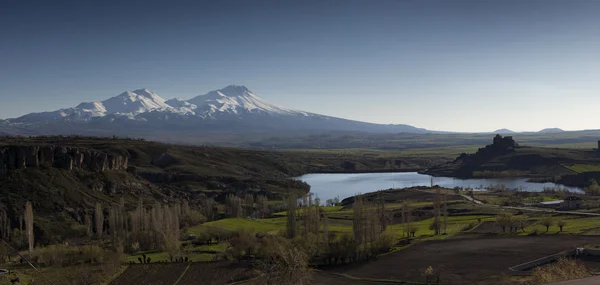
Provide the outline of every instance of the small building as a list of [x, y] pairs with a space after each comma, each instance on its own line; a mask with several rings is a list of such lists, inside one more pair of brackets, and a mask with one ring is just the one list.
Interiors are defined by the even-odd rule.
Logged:
[[579, 197], [575, 196], [569, 196], [565, 198], [561, 204], [560, 202], [560, 209], [563, 210], [575, 210], [580, 208], [583, 200]]
[[560, 206], [564, 203], [564, 200], [554, 200], [552, 201], [541, 202], [537, 204], [537, 205], [541, 207], [556, 208]]

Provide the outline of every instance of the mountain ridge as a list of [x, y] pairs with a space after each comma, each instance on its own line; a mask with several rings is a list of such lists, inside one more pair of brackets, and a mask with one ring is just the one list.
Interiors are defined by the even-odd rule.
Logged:
[[428, 133], [433, 131], [402, 124], [378, 124], [340, 118], [282, 107], [264, 100], [242, 85], [229, 85], [224, 88], [212, 91], [186, 100], [177, 98], [166, 100], [155, 93], [145, 88], [128, 91], [102, 101], [84, 102], [72, 107], [46, 112], [31, 113], [17, 118], [7, 119], [3, 124], [3, 132], [15, 132], [32, 135], [40, 134], [49, 135], [63, 134], [106, 135], [135, 136], [145, 138], [160, 138], [162, 133], [175, 137], [185, 135], [197, 135], [209, 133], [233, 133], [297, 131], [353, 131], [377, 133]]

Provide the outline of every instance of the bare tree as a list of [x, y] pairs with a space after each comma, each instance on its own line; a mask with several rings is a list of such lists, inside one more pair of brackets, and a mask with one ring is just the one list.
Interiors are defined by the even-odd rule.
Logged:
[[104, 221], [104, 217], [102, 205], [98, 202], [97, 201], [95, 208], [95, 220], [96, 230], [96, 234], [99, 239], [102, 237], [103, 231]]
[[182, 206], [181, 208], [182, 212], [182, 216], [186, 216], [190, 214], [190, 209], [189, 202], [187, 200], [183, 200]]
[[287, 237], [289, 238], [293, 238], [296, 236], [297, 232], [297, 225], [296, 221], [297, 209], [297, 199], [294, 195], [290, 195], [286, 200], [287, 215], [286, 224], [286, 229]]
[[216, 203], [213, 198], [207, 198], [202, 200], [201, 205], [202, 203], [202, 208], [204, 212], [204, 215], [208, 221], [210, 221], [214, 220], [216, 211], [215, 210], [217, 204]]
[[90, 215], [86, 212], [84, 217], [84, 221], [86, 229], [86, 232], [88, 237], [92, 237], [93, 235], [93, 227]]
[[447, 234], [447, 226], [448, 214], [447, 199], [447, 195], [446, 190], [443, 195], [443, 213], [444, 217], [443, 222], [443, 233], [446, 234]]
[[255, 200], [253, 195], [249, 193], [245, 195], [244, 200], [245, 217], [250, 217], [254, 215], [255, 211]]
[[228, 194], [226, 197], [225, 202], [225, 211], [229, 216], [234, 218], [241, 217], [244, 215], [242, 199], [232, 194]]
[[407, 237], [411, 237], [412, 229], [412, 212], [407, 203], [403, 203], [401, 207], [401, 218], [402, 222], [403, 234]]
[[33, 210], [32, 205], [30, 201], [27, 201], [25, 207], [24, 218], [25, 216], [25, 224], [27, 239], [28, 239], [29, 255], [31, 256], [33, 251], [34, 245], [34, 234], [33, 229], [34, 225]]
[[434, 212], [435, 216], [434, 222], [432, 225], [433, 230], [435, 235], [439, 235], [440, 233], [441, 227], [440, 223], [441, 209], [441, 205], [442, 205], [440, 189], [438, 188], [437, 187], [435, 194], [435, 199], [433, 204], [435, 213]]
[[0, 211], [0, 230], [2, 239], [6, 240], [10, 240], [9, 239], [11, 235], [11, 222], [5, 210], [4, 209]]
[[554, 226], [554, 219], [550, 216], [546, 216], [540, 220], [540, 224], [546, 227], [546, 232], [550, 230], [549, 229], [553, 224]]
[[413, 226], [411, 227], [410, 228], [410, 235], [411, 233], [412, 237], [415, 237], [416, 233], [416, 231], [417, 233], [419, 229], [418, 226]]
[[379, 220], [380, 232], [381, 233], [385, 231], [389, 222], [389, 218], [385, 208], [385, 201], [384, 192], [382, 191], [377, 192], [376, 209], [377, 215]]
[[270, 213], [268, 203], [268, 199], [267, 197], [262, 195], [258, 195], [255, 200], [256, 206], [256, 211], [255, 216], [260, 217], [258, 218], [263, 218], [269, 215], [270, 215]]
[[566, 226], [566, 221], [562, 219], [561, 219], [557, 221], [557, 225], [559, 228], [561, 233], [563, 231], [563, 227]]
[[294, 285], [300, 285], [309, 284], [310, 278], [310, 270], [308, 267], [308, 256], [300, 249], [284, 239], [273, 236], [268, 238], [263, 242], [262, 257], [257, 262], [257, 267], [262, 274], [264, 284], [271, 285], [287, 284]]
[[364, 222], [365, 224], [364, 217], [363, 197], [359, 194], [354, 195], [353, 212], [353, 231], [354, 239], [359, 245], [363, 242], [365, 234], [364, 228], [365, 230]]
[[502, 232], [504, 232], [506, 231], [506, 227], [510, 227], [513, 223], [513, 215], [509, 213], [502, 213], [496, 217], [496, 223], [502, 228]]

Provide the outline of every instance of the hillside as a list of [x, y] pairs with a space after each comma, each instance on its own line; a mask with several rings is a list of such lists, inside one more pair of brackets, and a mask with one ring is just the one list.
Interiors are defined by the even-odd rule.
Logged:
[[282, 151], [266, 151], [234, 148], [181, 146], [138, 140], [86, 137], [57, 137], [15, 138], [0, 138], [0, 199], [14, 225], [18, 225], [18, 217], [26, 200], [32, 201], [36, 214], [36, 225], [40, 228], [38, 240], [42, 242], [56, 241], [62, 237], [82, 234], [84, 230], [80, 224], [75, 222], [91, 212], [96, 202], [101, 202], [106, 205], [117, 203], [122, 196], [128, 208], [133, 208], [140, 196], [147, 203], [171, 203], [184, 198], [194, 207], [199, 207], [201, 201], [209, 197], [221, 204], [228, 193], [243, 195], [248, 193], [267, 196], [269, 200], [279, 200], [290, 193], [300, 193], [310, 191], [307, 184], [290, 178], [309, 172], [357, 172], [373, 170], [414, 169], [423, 167], [429, 161], [425, 160], [372, 156], [352, 154]]
[[[438, 176], [447, 176], [467, 178], [481, 177], [526, 176], [556, 180], [564, 176], [578, 174], [570, 168], [571, 165], [586, 165], [595, 166], [600, 165], [600, 155], [597, 151], [590, 149], [568, 149], [522, 146], [518, 145], [511, 137], [502, 137], [497, 135], [492, 143], [472, 154], [463, 153], [453, 161], [428, 169], [427, 173]], [[573, 186], [584, 186], [583, 182]]]

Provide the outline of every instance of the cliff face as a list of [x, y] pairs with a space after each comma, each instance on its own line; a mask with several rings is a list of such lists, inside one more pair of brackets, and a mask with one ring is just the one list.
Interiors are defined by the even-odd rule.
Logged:
[[0, 176], [5, 176], [10, 170], [43, 167], [54, 167], [68, 170], [77, 169], [83, 169], [93, 171], [103, 171], [111, 169], [118, 170], [127, 170], [128, 160], [126, 156], [89, 149], [73, 147], [55, 146], [9, 146], [0, 148]]

